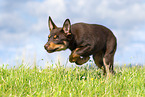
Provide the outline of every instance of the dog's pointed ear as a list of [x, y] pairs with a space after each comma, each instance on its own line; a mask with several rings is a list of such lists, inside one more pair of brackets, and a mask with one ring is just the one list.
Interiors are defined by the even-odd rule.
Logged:
[[52, 29], [58, 28], [57, 27], [52, 20], [50, 16], [49, 17], [48, 24], [50, 32]]
[[63, 25], [63, 29], [64, 33], [68, 34], [66, 35], [71, 35], [71, 24], [69, 19], [66, 19]]

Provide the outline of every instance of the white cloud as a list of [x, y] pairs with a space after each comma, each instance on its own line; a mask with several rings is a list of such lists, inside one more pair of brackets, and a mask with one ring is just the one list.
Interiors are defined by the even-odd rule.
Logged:
[[65, 9], [65, 5], [64, 0], [56, 0], [58, 1], [54, 0], [44, 0], [43, 2], [39, 2], [31, 1], [26, 3], [26, 9], [29, 13], [29, 14], [40, 17], [45, 16], [49, 15], [47, 14], [54, 16], [56, 16], [59, 17], [57, 16], [62, 17], [59, 15], [62, 15], [65, 11], [66, 7]]
[[20, 30], [20, 27], [25, 25], [23, 25], [24, 23], [24, 22], [18, 13], [14, 12], [9, 12], [11, 13], [2, 13], [0, 16], [0, 26], [1, 24], [0, 28], [3, 30]]

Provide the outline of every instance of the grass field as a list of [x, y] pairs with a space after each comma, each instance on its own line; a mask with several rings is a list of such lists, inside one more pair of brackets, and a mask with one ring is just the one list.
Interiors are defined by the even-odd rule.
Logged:
[[66, 68], [59, 66], [55, 68], [48, 67], [48, 68], [43, 69], [39, 69], [36, 67], [32, 69], [32, 68], [23, 66], [22, 64], [19, 68], [14, 68], [8, 69], [5, 67], [0, 67], [0, 97], [15, 97], [19, 96], [40, 97], [145, 97], [145, 67], [138, 66], [130, 67], [122, 66], [124, 67], [116, 67], [115, 69], [116, 73], [113, 77], [112, 75], [110, 78], [102, 76], [102, 72], [100, 69], [84, 67]]

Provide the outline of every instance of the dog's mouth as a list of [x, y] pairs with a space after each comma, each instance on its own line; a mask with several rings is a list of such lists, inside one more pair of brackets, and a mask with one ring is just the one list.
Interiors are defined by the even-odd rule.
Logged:
[[49, 53], [55, 52], [58, 48], [54, 49], [47, 49], [45, 50]]
[[68, 48], [64, 47], [60, 46], [60, 47], [53, 49], [49, 48], [51, 49], [46, 49], [48, 53], [52, 53], [56, 51], [66, 50]]
[[56, 44], [52, 42], [51, 42], [49, 46], [46, 48], [45, 48], [49, 54], [50, 53], [57, 51], [66, 50], [67, 48], [67, 47], [66, 43], [62, 44]]

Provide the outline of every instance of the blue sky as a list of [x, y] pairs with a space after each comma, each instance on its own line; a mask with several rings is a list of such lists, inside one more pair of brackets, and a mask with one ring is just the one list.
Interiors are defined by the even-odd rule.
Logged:
[[58, 52], [52, 54], [48, 54], [44, 49], [44, 45], [47, 41], [47, 37], [49, 33], [48, 26], [48, 17], [51, 16], [56, 25], [61, 27], [65, 19], [68, 18], [70, 19], [72, 24], [74, 23], [81, 22], [97, 24], [101, 24], [109, 28], [113, 31], [117, 38], [118, 45], [116, 54], [115, 55], [115, 64], [145, 64], [145, 37], [144, 39], [145, 33], [145, 1], [143, 0], [84, 0], [12, 0], [1, 0], [0, 7], [0, 65], [4, 64], [8, 64], [12, 66], [16, 65], [23, 60], [28, 64], [33, 63], [36, 59], [37, 64], [40, 66], [48, 65], [57, 62], [59, 59], [62, 65], [67, 63], [70, 52], [69, 50]]

